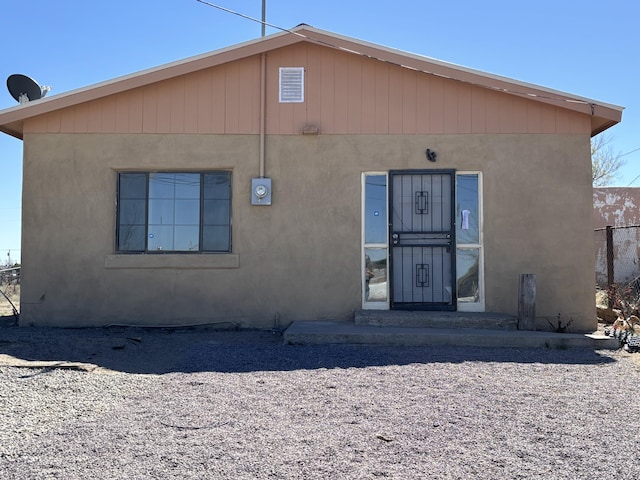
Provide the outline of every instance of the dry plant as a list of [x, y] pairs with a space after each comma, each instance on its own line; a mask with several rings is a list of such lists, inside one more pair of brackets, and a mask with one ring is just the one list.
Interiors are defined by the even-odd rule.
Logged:
[[20, 292], [20, 284], [16, 281], [11, 281], [0, 284], [0, 316], [16, 316], [19, 314]]
[[625, 284], [611, 285], [607, 290], [607, 300], [613, 300], [609, 302], [614, 310], [619, 310], [624, 318], [627, 318], [632, 315], [638, 315], [638, 308], [640, 305], [640, 294], [638, 288], [640, 282], [640, 278], [636, 278], [630, 282]]

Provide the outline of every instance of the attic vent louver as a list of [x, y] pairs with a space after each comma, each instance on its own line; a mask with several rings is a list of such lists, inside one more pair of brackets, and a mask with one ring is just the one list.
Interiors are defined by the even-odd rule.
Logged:
[[279, 70], [280, 78], [279, 101], [282, 103], [299, 103], [304, 102], [304, 67], [281, 67]]

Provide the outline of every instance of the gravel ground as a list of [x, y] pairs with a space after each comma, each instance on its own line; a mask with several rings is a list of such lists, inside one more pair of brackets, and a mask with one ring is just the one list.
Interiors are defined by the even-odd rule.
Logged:
[[[66, 330], [0, 327], [0, 477], [4, 479], [85, 478], [364, 479], [381, 478], [406, 479], [639, 479], [640, 461], [637, 448], [640, 423], [636, 401], [640, 375], [639, 354], [574, 349], [564, 350], [425, 347], [313, 346], [283, 346], [280, 334], [268, 332], [115, 329]], [[100, 367], [94, 369], [82, 364], [46, 364], [41, 361], [86, 362]]]

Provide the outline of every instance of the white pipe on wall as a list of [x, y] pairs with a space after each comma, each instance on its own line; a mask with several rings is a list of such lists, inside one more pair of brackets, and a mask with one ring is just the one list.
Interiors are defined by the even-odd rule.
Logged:
[[265, 136], [266, 116], [266, 53], [262, 52], [261, 57], [260, 99], [260, 125], [259, 127], [260, 133], [259, 168], [259, 176], [264, 179], [265, 173], [265, 146], [266, 140]]

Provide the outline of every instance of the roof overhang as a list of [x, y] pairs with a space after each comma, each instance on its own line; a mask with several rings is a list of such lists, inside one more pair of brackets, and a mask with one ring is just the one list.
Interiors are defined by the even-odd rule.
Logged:
[[309, 42], [429, 74], [553, 105], [586, 114], [591, 116], [591, 136], [596, 135], [621, 121], [623, 107], [617, 106], [468, 68], [426, 57], [386, 47], [317, 29], [303, 24], [292, 29], [228, 47], [116, 78], [85, 87], [11, 107], [0, 111], [0, 131], [19, 139], [23, 139], [23, 121], [36, 116], [183, 75], [301, 42]]

